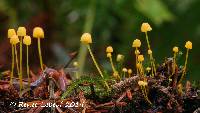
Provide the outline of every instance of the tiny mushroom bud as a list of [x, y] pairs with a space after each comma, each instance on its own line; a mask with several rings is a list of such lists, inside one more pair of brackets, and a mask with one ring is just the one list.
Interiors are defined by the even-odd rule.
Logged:
[[107, 54], [108, 53], [112, 53], [113, 51], [113, 50], [112, 46], [108, 46], [106, 49]]
[[135, 39], [133, 42], [132, 47], [140, 47], [141, 45], [141, 41], [139, 39]]
[[8, 38], [10, 38], [14, 35], [16, 35], [16, 33], [14, 29], [8, 29]]
[[120, 62], [124, 60], [124, 56], [120, 54], [118, 54], [116, 60], [118, 62]]
[[144, 62], [144, 58], [143, 55], [139, 55], [138, 57], [138, 61], [142, 62], [143, 60]]
[[138, 81], [138, 85], [141, 86], [145, 85], [144, 84], [144, 81]]
[[128, 73], [131, 74], [132, 73], [132, 69], [128, 69]]
[[139, 50], [135, 50], [135, 54], [138, 55], [140, 54], [140, 51]]
[[17, 35], [13, 35], [10, 39], [10, 43], [14, 45], [15, 45], [20, 42], [18, 36]]
[[149, 49], [148, 52], [149, 55], [152, 54], [152, 50]]
[[177, 53], [179, 50], [179, 48], [175, 46], [174, 48], [173, 46], [173, 52]]
[[149, 67], [147, 67], [146, 70], [149, 71], [152, 69]]
[[42, 28], [40, 27], [35, 27], [33, 30], [33, 37], [36, 38], [44, 38], [44, 32]]
[[73, 66], [76, 67], [78, 67], [78, 62], [73, 62]]
[[188, 49], [192, 49], [192, 42], [191, 41], [187, 41], [185, 45], [186, 48]]
[[122, 70], [123, 72], [127, 72], [127, 68], [123, 68]]
[[84, 44], [88, 44], [92, 43], [92, 41], [91, 34], [89, 33], [85, 33], [81, 36], [81, 40], [80, 41]]
[[108, 58], [112, 56], [111, 53], [107, 53], [107, 56]]
[[19, 27], [17, 31], [17, 35], [20, 36], [26, 36], [26, 28], [24, 27]]
[[29, 45], [31, 44], [31, 37], [29, 36], [24, 36], [23, 43], [28, 46]]
[[141, 32], [145, 32], [150, 31], [152, 30], [151, 26], [147, 23], [142, 23], [141, 30]]

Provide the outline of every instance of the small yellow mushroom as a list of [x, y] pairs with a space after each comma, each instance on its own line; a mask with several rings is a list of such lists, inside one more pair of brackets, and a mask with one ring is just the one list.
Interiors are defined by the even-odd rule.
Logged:
[[[12, 60], [11, 73], [10, 80], [10, 84], [12, 84], [12, 82], [14, 71], [14, 57], [15, 59], [14, 55], [15, 57], [14, 52], [15, 52], [14, 48], [17, 43], [19, 43], [19, 39], [17, 35], [14, 34], [17, 34], [13, 32], [11, 33], [8, 29], [9, 34], [8, 32], [8, 37], [10, 37], [10, 42], [12, 46]], [[18, 69], [18, 71], [19, 71], [19, 70]]]
[[179, 50], [179, 48], [175, 46], [176, 47], [173, 47], [174, 56], [173, 59], [173, 66], [172, 75], [168, 77], [170, 78], [175, 72], [176, 60], [176, 56]]
[[[136, 55], [136, 65], [137, 65], [138, 62], [138, 56], [140, 54], [140, 52], [138, 49], [141, 46], [141, 41], [139, 39], [136, 39], [133, 41], [132, 47], [135, 47], [135, 55]], [[135, 69], [137, 70], [137, 75], [139, 72], [138, 68]], [[138, 67], [136, 66], [136, 67]]]
[[80, 66], [79, 65], [78, 62], [73, 62], [73, 66], [76, 67]]
[[27, 59], [26, 63], [27, 69], [28, 83], [29, 89], [30, 87], [30, 83], [31, 83], [30, 79], [30, 75], [29, 62], [29, 47], [31, 44], [31, 37], [29, 36], [24, 36], [23, 42], [26, 46], [26, 59]]
[[144, 56], [143, 55], [139, 55], [138, 57], [138, 61], [141, 62], [145, 61], [144, 60]]
[[92, 39], [90, 34], [89, 33], [85, 33], [81, 36], [81, 40], [80, 41], [84, 44], [88, 44], [92, 43]]
[[142, 80], [138, 81], [138, 85], [139, 85], [146, 100], [149, 104], [152, 104], [148, 97], [146, 89], [146, 86], [149, 84], [145, 81], [140, 81]]
[[108, 53], [112, 53], [113, 51], [113, 50], [112, 46], [108, 46], [106, 49], [107, 54]]
[[141, 32], [147, 32], [152, 30], [151, 26], [147, 23], [142, 23], [141, 28]]
[[[92, 59], [98, 71], [102, 78], [104, 78], [103, 74], [99, 67], [98, 63], [96, 61], [91, 49], [89, 44], [93, 43], [92, 42], [91, 34], [89, 33], [84, 33], [81, 37], [80, 41], [84, 44], [88, 46], [87, 47], [91, 57], [92, 57]], [[106, 81], [104, 81], [106, 86], [108, 90], [110, 89]]]
[[[22, 45], [23, 39], [23, 37], [26, 36], [26, 28], [24, 27], [19, 27], [17, 31], [17, 35], [19, 36], [20, 42], [20, 76], [19, 77], [21, 85], [22, 83], [22, 75], [23, 77], [22, 73], [23, 75], [22, 69], [22, 65], [23, 57], [22, 59], [23, 49]], [[22, 85], [20, 88], [20, 93], [22, 89]]]
[[128, 73], [129, 77], [131, 77], [132, 71], [132, 69], [128, 69]]
[[42, 28], [40, 27], [35, 27], [33, 30], [33, 37], [38, 39], [38, 50], [39, 54], [40, 64], [42, 71], [44, 70], [43, 67], [43, 63], [41, 50], [40, 39], [43, 38], [44, 38], [44, 32]]
[[10, 43], [14, 45], [15, 45], [20, 42], [18, 36], [17, 35], [13, 35], [10, 39]]
[[15, 29], [8, 29], [8, 38], [10, 38], [14, 35], [16, 35]]
[[132, 47], [134, 47], [139, 48], [141, 45], [141, 41], [139, 39], [135, 39], [133, 42]]
[[124, 59], [124, 55], [118, 54], [116, 60], [118, 62], [122, 62]]
[[44, 38], [44, 32], [42, 28], [40, 27], [35, 27], [33, 31], [33, 37], [38, 38]]
[[26, 36], [26, 28], [24, 27], [19, 27], [17, 31], [17, 35], [20, 37]]
[[[118, 73], [115, 68], [112, 58], [112, 54], [113, 50], [112, 46], [108, 46], [106, 49], [107, 57], [109, 58], [110, 62], [113, 72], [114, 73]], [[118, 78], [120, 78], [119, 75]]]
[[182, 75], [180, 80], [179, 83], [181, 82], [183, 78], [186, 73], [186, 69], [188, 58], [189, 50], [192, 49], [192, 42], [191, 41], [187, 41], [185, 45], [186, 50], [187, 49], [185, 63], [183, 69]]
[[149, 56], [150, 55], [152, 54], [152, 50], [149, 49], [148, 52]]
[[185, 45], [185, 48], [190, 49], [192, 49], [192, 42], [191, 41], [187, 41]]
[[173, 51], [174, 53], [178, 53], [179, 49], [179, 48], [175, 46], [174, 48], [173, 46]]

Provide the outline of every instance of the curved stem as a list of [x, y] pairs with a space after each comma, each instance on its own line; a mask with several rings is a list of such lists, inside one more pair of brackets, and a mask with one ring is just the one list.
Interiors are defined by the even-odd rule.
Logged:
[[14, 66], [14, 45], [12, 45], [12, 64], [11, 71], [10, 82], [10, 86], [12, 83], [13, 76]]
[[15, 56], [17, 69], [18, 75], [20, 75], [19, 65], [18, 60], [18, 53], [16, 47], [16, 45], [14, 45], [14, 50], [15, 48], [14, 52], [15, 50]]
[[43, 63], [41, 50], [40, 39], [39, 37], [38, 39], [38, 50], [39, 54], [40, 66], [43, 72], [44, 69], [43, 68]]
[[[98, 65], [96, 61], [92, 52], [89, 44], [88, 43], [87, 47], [91, 56], [94, 63], [98, 71], [102, 78], [104, 78], [103, 74]], [[106, 81], [104, 81], [107, 88], [109, 89], [109, 87]]]
[[149, 51], [150, 49], [151, 51], [151, 49], [148, 36], [146, 31], [145, 33], [146, 39]]

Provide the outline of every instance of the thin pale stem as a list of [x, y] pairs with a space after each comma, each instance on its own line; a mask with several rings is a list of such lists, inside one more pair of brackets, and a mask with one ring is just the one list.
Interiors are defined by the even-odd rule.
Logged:
[[[91, 56], [94, 63], [98, 71], [102, 78], [104, 78], [103, 74], [98, 65], [96, 61], [92, 52], [89, 44], [88, 43], [87, 47]], [[106, 81], [104, 81], [107, 88], [109, 89], [109, 87]]]
[[189, 49], [187, 49], [186, 57], [184, 66], [181, 78], [179, 82], [180, 83], [183, 79], [183, 78], [186, 73], [186, 68], [188, 59]]
[[15, 56], [17, 69], [18, 75], [20, 75], [19, 65], [18, 60], [18, 53], [16, 47], [16, 45], [14, 45], [14, 50], [15, 48], [14, 52], [15, 50]]
[[[139, 71], [137, 67], [138, 59], [138, 54], [136, 54], [136, 64], [137, 76], [139, 72]], [[138, 49], [136, 46], [135, 54]]]
[[175, 72], [176, 60], [176, 53], [174, 53], [174, 57], [173, 61], [174, 59], [173, 64], [173, 71], [172, 76]]
[[112, 58], [113, 57], [109, 57], [109, 58], [113, 72], [116, 72], [116, 70], [113, 63]]
[[21, 95], [21, 91], [23, 87], [23, 86], [22, 77], [23, 79], [22, 75], [23, 77], [22, 72], [23, 74], [22, 69], [22, 38], [24, 37], [20, 36], [20, 73], [19, 77], [20, 83], [20, 93]]
[[28, 86], [30, 89], [30, 75], [29, 72], [30, 74], [29, 65], [29, 53], [28, 55], [29, 51], [29, 48], [27, 44], [26, 48], [27, 52], [26, 50], [27, 54], [27, 70], [28, 82]]
[[41, 50], [40, 38], [38, 38], [38, 50], [39, 54], [40, 66], [43, 72], [44, 69], [43, 68], [43, 63]]
[[[150, 49], [151, 51], [151, 48], [148, 36], [147, 32], [145, 32], [146, 39], [149, 51]], [[156, 75], [156, 70], [153, 56], [151, 53], [151, 60], [153, 63], [153, 70]]]
[[12, 45], [12, 65], [11, 69], [12, 67], [11, 72], [10, 80], [10, 84], [11, 86], [13, 77], [14, 67], [14, 45]]
[[152, 105], [151, 101], [149, 100], [147, 92], [145, 87], [144, 85], [144, 89], [143, 87], [145, 97], [149, 104]]
[[146, 39], [149, 51], [150, 49], [151, 51], [151, 49], [148, 36], [146, 31], [145, 33]]

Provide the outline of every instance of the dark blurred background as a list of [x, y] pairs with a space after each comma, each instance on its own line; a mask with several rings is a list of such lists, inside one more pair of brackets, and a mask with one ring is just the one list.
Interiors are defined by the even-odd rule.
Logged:
[[[32, 36], [32, 29], [36, 26], [40, 26], [44, 28], [45, 34], [45, 39], [42, 40], [42, 48], [44, 63], [50, 66], [63, 66], [69, 59], [69, 53], [76, 51], [78, 52], [80, 47], [80, 37], [83, 32], [90, 32], [93, 37], [93, 41], [92, 48], [100, 64], [105, 68], [110, 69], [109, 63], [105, 53], [105, 46], [112, 45], [114, 49], [114, 53], [113, 57], [115, 58], [116, 54], [120, 53], [125, 55], [126, 62], [125, 63], [126, 67], [134, 68], [134, 52], [132, 46], [132, 42], [135, 38], [139, 38], [142, 42], [141, 52], [145, 54], [147, 60], [147, 45], [145, 39], [144, 33], [141, 34], [140, 27], [143, 22], [149, 22], [153, 29], [149, 34], [151, 45], [153, 49], [153, 53], [157, 63], [162, 63], [165, 58], [174, 56], [172, 50], [173, 46], [178, 46], [181, 51], [182, 51], [183, 55], [179, 57], [179, 64], [184, 64], [186, 50], [184, 47], [186, 41], [189, 40], [193, 42], [193, 48], [189, 54], [188, 66], [189, 72], [188, 79], [196, 80], [200, 78], [199, 73], [200, 65], [200, 54], [198, 46], [200, 43], [200, 0], [0, 0], [0, 66], [1, 70], [9, 69], [11, 62], [11, 57], [10, 55], [11, 51], [9, 41], [7, 38], [7, 32], [8, 28], [18, 28], [18, 26], [26, 26], [28, 34]], [[30, 66], [33, 69], [39, 66], [39, 60], [37, 54], [37, 41], [33, 39], [30, 56], [31, 57]], [[90, 71], [94, 68], [92, 63], [90, 57], [86, 57], [86, 61], [85, 71]], [[82, 54], [84, 57], [84, 48], [82, 47]], [[79, 61], [85, 59], [82, 56]]]

